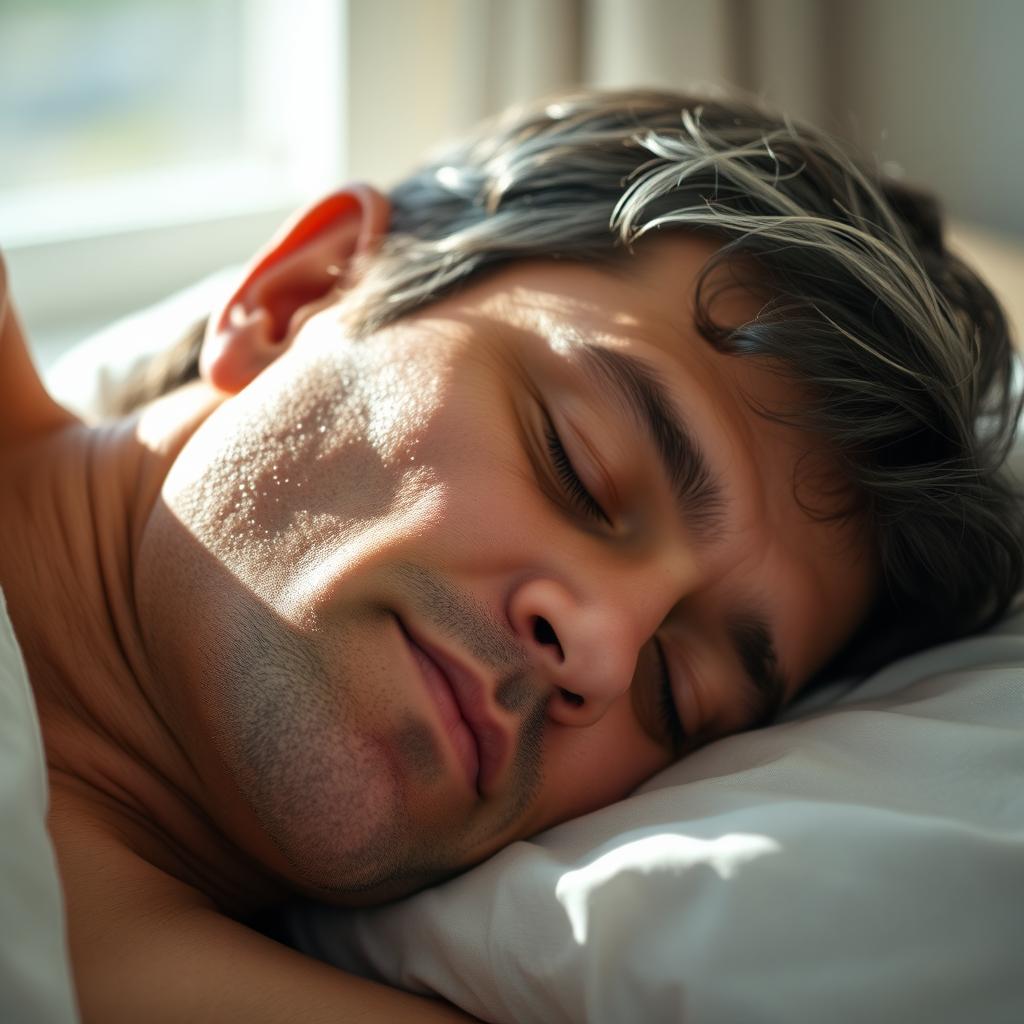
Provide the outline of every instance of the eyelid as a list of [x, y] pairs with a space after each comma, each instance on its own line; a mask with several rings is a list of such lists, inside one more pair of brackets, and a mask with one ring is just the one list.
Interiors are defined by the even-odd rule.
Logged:
[[[587, 516], [607, 527], [613, 526], [613, 522], [607, 511], [604, 498], [594, 495], [593, 491], [597, 489], [585, 478], [593, 474], [585, 473], [581, 475], [576, 454], [569, 451], [564, 441], [563, 434], [548, 411], [543, 409], [545, 441], [549, 460], [558, 478], [558, 485], [574, 504]], [[577, 431], [570, 427], [578, 442], [581, 438]]]
[[[572, 462], [584, 483], [607, 514], [610, 520], [618, 521], [623, 510], [621, 493], [607, 464], [608, 460], [606, 455], [599, 454], [601, 450], [594, 439], [594, 432], [584, 432], [577, 425], [575, 419], [563, 414], [556, 425], [552, 414], [545, 410], [545, 415], [563, 441], [569, 443], [566, 448]], [[590, 403], [582, 400], [583, 415], [600, 421], [596, 411]]]
[[658, 704], [663, 724], [668, 731], [673, 750], [676, 754], [680, 753], [687, 736], [687, 731], [683, 722], [676, 693], [676, 679], [672, 669], [672, 663], [667, 654], [662, 639], [655, 634], [652, 639], [659, 668], [658, 693]]
[[[618, 490], [603, 460], [597, 457], [595, 447], [589, 438], [580, 432], [570, 423], [567, 428], [572, 434], [577, 452], [581, 452], [587, 471], [585, 475], [588, 488], [596, 492], [595, 496], [604, 508], [614, 512], [621, 507]], [[574, 453], [573, 464], [580, 471], [580, 458]]]

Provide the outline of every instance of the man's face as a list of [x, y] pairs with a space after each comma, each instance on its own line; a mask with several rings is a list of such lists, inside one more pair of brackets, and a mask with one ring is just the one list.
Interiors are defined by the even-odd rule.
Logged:
[[[140, 605], [151, 654], [173, 690], [177, 728], [208, 786], [211, 813], [235, 841], [300, 886], [350, 903], [397, 895], [472, 864], [516, 838], [614, 801], [683, 753], [761, 719], [772, 678], [785, 701], [848, 637], [870, 604], [875, 561], [856, 529], [807, 514], [830, 509], [815, 489], [828, 465], [817, 455], [797, 462], [814, 440], [758, 415], [751, 406], [790, 407], [798, 395], [781, 377], [755, 362], [716, 353], [692, 327], [693, 282], [712, 246], [678, 235], [652, 243], [626, 272], [541, 260], [510, 265], [360, 341], [348, 340], [335, 305], [306, 321], [286, 354], [203, 423], [173, 466], [146, 530], [138, 570]], [[757, 311], [749, 295], [732, 293], [712, 308], [717, 317], [739, 323]], [[706, 455], [707, 473], [677, 471], [687, 437]], [[673, 443], [677, 470], [671, 478], [664, 462]]]

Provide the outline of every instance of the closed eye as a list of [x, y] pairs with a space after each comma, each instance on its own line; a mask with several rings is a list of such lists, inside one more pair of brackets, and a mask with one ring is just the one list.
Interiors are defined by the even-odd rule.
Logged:
[[551, 420], [547, 419], [545, 429], [545, 437], [549, 455], [553, 468], [560, 484], [571, 504], [589, 518], [607, 525], [612, 525], [610, 518], [601, 506], [582, 482], [571, 461]]
[[684, 727], [676, 705], [670, 668], [661, 642], [655, 635], [653, 642], [659, 665], [659, 708], [661, 721], [672, 748], [674, 756], [680, 756], [686, 737]]

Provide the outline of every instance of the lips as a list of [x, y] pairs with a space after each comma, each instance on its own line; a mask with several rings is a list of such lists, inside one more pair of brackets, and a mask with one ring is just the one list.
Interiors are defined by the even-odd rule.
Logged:
[[488, 707], [490, 689], [485, 682], [463, 663], [423, 637], [399, 618], [399, 624], [438, 709], [443, 726], [467, 772], [471, 784], [480, 796], [486, 796], [492, 791], [505, 758], [508, 742], [505, 731], [492, 715]]

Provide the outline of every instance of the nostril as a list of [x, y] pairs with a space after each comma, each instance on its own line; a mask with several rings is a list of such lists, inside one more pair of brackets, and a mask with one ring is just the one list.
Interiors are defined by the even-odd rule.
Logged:
[[564, 659], [564, 654], [557, 636], [553, 628], [547, 620], [539, 616], [534, 619], [533, 631], [535, 640], [542, 645], [554, 646], [557, 650], [560, 659]]
[[[564, 661], [564, 652], [555, 630], [547, 620], [542, 617], [538, 616], [533, 619], [533, 633], [535, 641], [542, 645], [552, 647], [556, 650], [560, 661]], [[567, 704], [573, 707], [581, 707], [584, 703], [584, 698], [579, 694], [558, 686], [558, 693]]]

